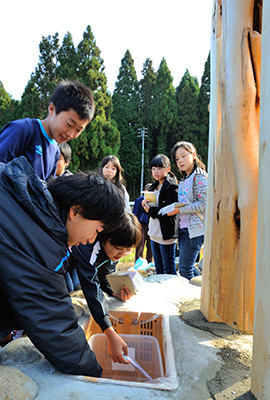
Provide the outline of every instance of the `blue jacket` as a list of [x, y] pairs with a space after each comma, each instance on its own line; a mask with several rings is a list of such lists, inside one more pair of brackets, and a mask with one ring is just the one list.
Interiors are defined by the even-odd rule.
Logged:
[[93, 376], [100, 376], [102, 370], [88, 344], [82, 329], [77, 323], [78, 319], [74, 310], [67, 288], [64, 277], [68, 267], [67, 231], [60, 212], [44, 182], [40, 180], [24, 156], [12, 160], [6, 164], [0, 163], [0, 338], [15, 329], [23, 329], [36, 347], [56, 368], [65, 373]]
[[52, 176], [55, 176], [57, 164], [60, 153], [59, 147], [56, 141], [48, 136], [40, 120], [36, 119], [25, 118], [11, 122], [5, 125], [0, 132], [0, 162], [6, 163], [17, 157], [24, 155], [32, 166], [38, 176], [42, 179], [46, 181]]
[[137, 198], [134, 203], [133, 209], [133, 213], [138, 219], [141, 224], [147, 225], [148, 223], [148, 219], [149, 219], [148, 215], [144, 213], [141, 203], [144, 198], [142, 195], [141, 197]]

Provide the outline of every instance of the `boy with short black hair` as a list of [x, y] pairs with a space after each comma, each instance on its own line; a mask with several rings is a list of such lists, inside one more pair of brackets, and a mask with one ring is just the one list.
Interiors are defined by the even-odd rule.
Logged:
[[58, 144], [56, 143], [63, 143], [72, 139], [77, 138], [90, 122], [93, 118], [95, 109], [94, 100], [91, 90], [78, 81], [63, 81], [55, 90], [51, 96], [48, 108], [48, 116], [43, 120], [27, 118], [10, 122], [4, 126], [0, 133], [0, 162], [6, 163], [16, 157], [23, 155], [27, 158], [30, 163], [39, 177], [46, 181], [51, 176], [55, 176], [57, 163], [60, 154]]

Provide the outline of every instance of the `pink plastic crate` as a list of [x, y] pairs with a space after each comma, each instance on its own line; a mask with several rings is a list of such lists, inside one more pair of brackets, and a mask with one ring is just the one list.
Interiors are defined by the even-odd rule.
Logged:
[[[152, 336], [125, 334], [120, 335], [127, 344], [129, 351], [129, 356], [139, 364], [153, 380], [164, 376], [163, 364], [158, 340]], [[136, 368], [131, 364], [127, 364], [113, 363], [107, 352], [108, 345], [106, 336], [103, 334], [94, 334], [89, 341], [90, 346], [94, 352], [98, 361], [103, 369], [102, 378], [117, 380], [139, 382], [146, 382], [148, 380], [140, 370]]]

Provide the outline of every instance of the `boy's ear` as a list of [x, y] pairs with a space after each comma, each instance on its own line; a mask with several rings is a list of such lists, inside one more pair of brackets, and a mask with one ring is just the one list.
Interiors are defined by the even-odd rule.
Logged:
[[50, 115], [55, 112], [55, 107], [53, 103], [50, 103], [48, 107], [48, 111]]
[[70, 220], [73, 220], [76, 215], [77, 215], [79, 211], [79, 207], [75, 205], [71, 207], [69, 211], [69, 216]]

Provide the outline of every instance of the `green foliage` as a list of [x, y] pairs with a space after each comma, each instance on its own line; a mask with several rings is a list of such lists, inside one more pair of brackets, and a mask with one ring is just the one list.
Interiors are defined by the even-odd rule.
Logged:
[[151, 59], [148, 57], [143, 65], [142, 74], [142, 78], [140, 82], [139, 94], [140, 94], [139, 119], [140, 127], [147, 127], [147, 135], [145, 138], [145, 158], [144, 156], [145, 169], [148, 169], [150, 154], [152, 157], [153, 145], [153, 127], [151, 123], [151, 110], [153, 106], [153, 101], [154, 89], [156, 81], [156, 74], [153, 67]]
[[18, 108], [19, 102], [16, 100], [12, 99], [12, 98], [6, 91], [1, 81], [0, 82], [0, 129], [7, 123], [11, 120], [12, 120], [14, 116], [18, 117]]
[[153, 100], [150, 113], [150, 125], [152, 133], [152, 154], [150, 154], [150, 158], [154, 157], [156, 154], [161, 153], [165, 154], [169, 153], [173, 145], [173, 135], [176, 129], [177, 115], [177, 109], [175, 95], [175, 90], [172, 83], [173, 80], [165, 59], [163, 58], [157, 72], [155, 85], [153, 92]]
[[5, 90], [2, 82], [0, 80], [0, 118], [1, 120], [3, 116], [6, 111], [9, 107], [11, 102], [11, 98], [7, 92]]
[[209, 114], [210, 92], [210, 52], [207, 59], [205, 65], [200, 90], [198, 97], [198, 103], [197, 110], [199, 123], [198, 126], [198, 134], [200, 142], [200, 154], [205, 164], [207, 164], [208, 154], [208, 149], [209, 127]]
[[179, 140], [186, 140], [192, 142], [196, 147], [196, 143], [198, 135], [198, 126], [199, 122], [197, 112], [198, 97], [199, 91], [199, 86], [197, 78], [191, 76], [187, 69], [179, 85], [176, 89], [176, 98], [178, 110], [178, 116], [177, 133], [174, 138], [175, 142]]
[[118, 80], [113, 95], [113, 110], [112, 117], [117, 123], [121, 136], [121, 144], [119, 152], [119, 156], [121, 164], [124, 169], [127, 188], [131, 196], [133, 196], [135, 188], [139, 187], [140, 183], [140, 167], [141, 161], [140, 142], [138, 137], [139, 119], [139, 84], [137, 78], [133, 60], [129, 50], [127, 50], [124, 57], [121, 62], [121, 66], [119, 70]]
[[79, 61], [79, 57], [73, 43], [72, 35], [68, 32], [63, 39], [62, 46], [59, 48], [57, 56], [56, 75], [58, 81], [65, 80], [77, 80], [77, 73]]
[[33, 79], [35, 86], [40, 97], [42, 113], [41, 118], [45, 117], [47, 114], [47, 109], [50, 97], [58, 82], [56, 71], [58, 62], [59, 40], [59, 36], [56, 32], [54, 36], [42, 37], [39, 47], [40, 53], [38, 66], [35, 68], [35, 72], [30, 79]]
[[19, 110], [20, 118], [27, 118], [25, 117], [34, 118], [43, 118], [45, 115], [46, 111], [45, 111], [42, 103], [42, 99], [38, 90], [38, 88], [35, 82], [35, 78], [33, 73], [26, 87], [22, 96], [21, 102], [19, 106]]
[[[120, 146], [120, 134], [115, 123], [111, 118], [112, 104], [112, 100], [110, 95], [107, 90], [107, 79], [104, 70], [104, 62], [100, 55], [101, 53], [97, 46], [90, 26], [87, 26], [86, 30], [83, 35], [83, 40], [78, 44], [77, 53], [77, 68], [76, 73], [77, 79], [81, 80], [84, 84], [93, 90], [95, 97], [96, 110], [94, 119], [81, 136], [77, 139], [71, 142], [71, 146], [73, 153], [71, 168], [75, 169], [79, 168], [83, 170], [88, 169], [96, 169], [103, 158], [109, 154], [117, 154]], [[68, 49], [72, 48], [69, 37], [69, 44]]]

